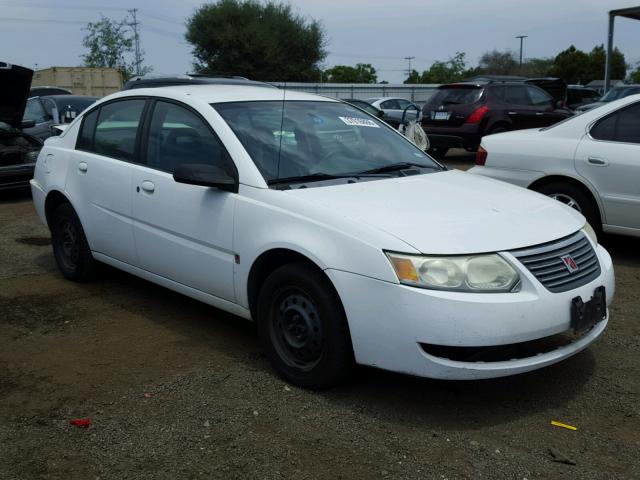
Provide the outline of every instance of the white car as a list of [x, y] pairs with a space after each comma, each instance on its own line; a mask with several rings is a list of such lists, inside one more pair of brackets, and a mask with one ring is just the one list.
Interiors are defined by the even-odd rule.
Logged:
[[349, 104], [314, 95], [253, 86], [202, 85], [133, 90], [110, 95], [86, 111], [59, 136], [48, 139], [39, 157], [31, 184], [35, 209], [51, 231], [54, 256], [63, 275], [72, 280], [88, 279], [100, 261], [255, 322], [260, 340], [276, 370], [288, 381], [310, 388], [324, 387], [346, 379], [355, 363], [421, 376], [448, 379], [476, 379], [516, 374], [552, 364], [583, 350], [605, 330], [614, 284], [612, 261], [580, 214], [538, 194], [500, 182], [445, 169], [389, 126]]
[[[383, 97], [379, 98], [370, 98], [365, 101], [382, 111], [384, 115], [383, 119], [391, 119], [398, 122], [402, 121], [403, 114], [405, 114], [405, 120], [420, 120], [422, 117], [422, 109], [412, 102], [403, 98], [389, 97]], [[415, 108], [407, 108], [413, 105]]]
[[477, 166], [471, 169], [471, 173], [490, 177], [534, 190], [556, 199], [581, 212], [594, 227], [612, 233], [640, 236], [640, 95], [632, 95], [588, 111], [547, 128], [516, 131], [483, 137], [476, 161]]

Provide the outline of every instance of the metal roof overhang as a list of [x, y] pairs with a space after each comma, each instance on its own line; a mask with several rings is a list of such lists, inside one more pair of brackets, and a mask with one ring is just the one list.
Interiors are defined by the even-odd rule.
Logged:
[[613, 49], [614, 21], [616, 16], [623, 17], [635, 20], [640, 20], [640, 6], [632, 7], [620, 9], [612, 10], [609, 13], [608, 39], [605, 70], [605, 83], [604, 88], [605, 92], [608, 91], [611, 79], [611, 61]]

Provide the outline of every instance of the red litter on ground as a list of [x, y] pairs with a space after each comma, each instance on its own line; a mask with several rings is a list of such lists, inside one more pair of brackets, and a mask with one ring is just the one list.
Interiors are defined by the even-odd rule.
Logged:
[[92, 422], [91, 418], [84, 418], [80, 419], [74, 419], [70, 420], [70, 424], [74, 426], [85, 428], [89, 427], [92, 423]]

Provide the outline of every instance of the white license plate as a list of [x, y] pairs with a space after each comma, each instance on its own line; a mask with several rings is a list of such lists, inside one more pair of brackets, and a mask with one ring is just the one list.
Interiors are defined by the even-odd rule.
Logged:
[[432, 112], [432, 119], [435, 120], [448, 120], [450, 116], [450, 112], [436, 111], [438, 112]]

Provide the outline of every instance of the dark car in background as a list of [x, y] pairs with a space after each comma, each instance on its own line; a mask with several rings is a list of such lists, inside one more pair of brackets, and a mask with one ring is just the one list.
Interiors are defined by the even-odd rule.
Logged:
[[567, 105], [569, 109], [575, 110], [581, 106], [596, 102], [603, 96], [596, 90], [578, 85], [568, 85]]
[[615, 100], [618, 100], [627, 96], [640, 93], [640, 84], [630, 84], [626, 85], [617, 86], [611, 89], [598, 100], [597, 102], [585, 104], [576, 108], [576, 112], [579, 113], [590, 110]]
[[71, 95], [72, 93], [71, 91], [65, 88], [53, 86], [36, 86], [30, 88], [29, 97], [41, 96], [60, 95]]
[[[430, 140], [432, 155], [439, 157], [445, 156], [449, 148], [464, 148], [470, 151], [476, 150], [483, 136], [506, 131], [549, 126], [571, 116], [572, 112], [563, 107], [565, 103], [561, 98], [562, 94], [557, 90], [558, 99], [539, 87], [524, 81], [480, 81], [455, 83], [440, 86], [422, 109], [422, 125]], [[533, 79], [541, 84], [548, 84], [557, 89], [559, 84], [548, 79]]]
[[43, 140], [52, 135], [51, 127], [55, 125], [71, 123], [79, 114], [99, 99], [99, 97], [93, 96], [69, 95], [55, 95], [29, 98], [26, 105], [23, 121], [33, 121], [35, 125], [29, 128], [25, 128], [24, 131]]
[[29, 91], [33, 71], [26, 68], [9, 64], [4, 62], [0, 62], [0, 112], [0, 190], [26, 187], [33, 175], [35, 163], [39, 152], [42, 146], [42, 141], [22, 131], [21, 128], [33, 126], [33, 122], [23, 122], [23, 115]]

